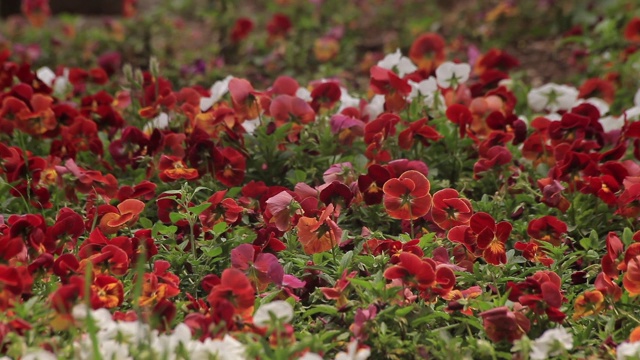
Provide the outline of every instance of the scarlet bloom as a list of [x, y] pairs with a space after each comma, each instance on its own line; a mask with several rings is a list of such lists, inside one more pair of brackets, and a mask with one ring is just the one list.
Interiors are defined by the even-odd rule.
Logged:
[[525, 315], [518, 311], [514, 312], [505, 306], [486, 311], [479, 314], [482, 318], [484, 327], [488, 338], [495, 342], [505, 340], [511, 343], [516, 340], [520, 339], [523, 335], [529, 331], [530, 327], [530, 322]]
[[428, 119], [424, 118], [411, 123], [410, 123], [408, 128], [403, 131], [399, 134], [398, 141], [401, 148], [406, 149], [412, 149], [415, 140], [420, 141], [424, 147], [430, 146], [430, 143], [440, 140], [443, 136], [432, 127], [426, 124]]
[[460, 197], [458, 191], [450, 188], [446, 188], [438, 191], [433, 196], [433, 205], [431, 209], [431, 215], [434, 222], [441, 228], [445, 230], [449, 230], [455, 226], [464, 225], [468, 225], [469, 221], [473, 212], [472, 206], [469, 200]]
[[410, 49], [409, 54], [410, 59], [422, 70], [423, 70], [427, 73], [431, 73], [444, 61], [446, 56], [445, 49], [445, 41], [440, 35], [433, 33], [426, 33], [419, 36], [413, 43]]
[[220, 163], [216, 164], [216, 172], [215, 170], [216, 179], [224, 185], [231, 187], [240, 185], [244, 180], [246, 165], [246, 158], [237, 150], [231, 147], [227, 147], [220, 150], [221, 158]]
[[473, 168], [474, 172], [474, 178], [478, 179], [482, 177], [482, 173], [492, 170], [497, 167], [507, 164], [512, 161], [512, 154], [506, 147], [500, 146], [494, 146], [488, 149], [484, 157], [482, 157], [475, 163]]
[[143, 278], [142, 293], [139, 299], [138, 299], [140, 306], [154, 306], [162, 302], [179, 294], [180, 292], [179, 286], [180, 280], [176, 275], [167, 271], [171, 265], [168, 261], [160, 260], [154, 261], [154, 271], [151, 273], [145, 273]]
[[631, 42], [640, 43], [640, 17], [633, 17], [629, 22], [625, 28], [624, 33], [624, 35], [625, 39]]
[[429, 258], [422, 258], [410, 252], [402, 252], [399, 256], [399, 263], [387, 269], [384, 273], [384, 277], [389, 280], [401, 279], [404, 284], [417, 289], [425, 300], [430, 300], [434, 294], [444, 296], [452, 289], [455, 284], [455, 276], [452, 270], [447, 267], [437, 267], [435, 261]]
[[298, 239], [302, 245], [303, 249], [306, 254], [313, 254], [330, 250], [337, 245], [342, 235], [342, 229], [329, 217], [334, 211], [334, 204], [329, 204], [322, 213], [319, 219], [304, 216], [300, 218], [297, 225], [298, 233]]
[[386, 181], [392, 177], [386, 168], [376, 164], [368, 166], [367, 174], [360, 175], [358, 179], [358, 186], [364, 200], [367, 205], [373, 205], [381, 203], [383, 198], [383, 193], [382, 189]]
[[640, 255], [637, 255], [626, 261], [626, 272], [623, 278], [623, 284], [624, 288], [628, 291], [631, 297], [634, 297], [640, 295]]
[[223, 271], [219, 284], [214, 286], [206, 299], [213, 308], [220, 306], [230, 306], [236, 314], [244, 318], [250, 317], [253, 312], [255, 297], [255, 291], [250, 281], [242, 271], [234, 268], [228, 268]]
[[198, 178], [199, 175], [197, 169], [193, 168], [188, 168], [187, 166], [181, 158], [174, 156], [161, 155], [159, 166], [158, 168], [160, 180], [164, 182], [169, 182], [181, 179], [190, 180]]
[[254, 28], [254, 24], [252, 20], [248, 18], [243, 17], [237, 19], [232, 29], [230, 37], [233, 42], [239, 42], [247, 37]]
[[93, 308], [113, 308], [121, 305], [124, 298], [124, 290], [122, 282], [114, 277], [107, 275], [98, 275], [91, 286], [92, 294], [95, 294], [91, 300]]
[[567, 227], [566, 223], [551, 215], [547, 215], [540, 218], [536, 219], [530, 221], [527, 230], [528, 235], [535, 239], [548, 242], [556, 246], [560, 245], [562, 235], [566, 234], [568, 228]]
[[378, 66], [373, 66], [370, 70], [370, 86], [374, 93], [378, 94], [385, 95], [385, 110], [392, 112], [398, 112], [406, 106], [406, 97], [411, 93], [412, 88], [409, 84], [407, 79], [402, 79], [392, 71]]
[[354, 278], [357, 274], [356, 270], [349, 273], [345, 269], [340, 279], [336, 281], [334, 287], [319, 287], [326, 299], [335, 300], [337, 301], [336, 306], [340, 308], [346, 305], [348, 300], [346, 295], [346, 290], [350, 283], [349, 279]]
[[383, 201], [385, 209], [390, 216], [396, 219], [405, 220], [414, 220], [427, 214], [432, 206], [432, 199], [429, 193], [430, 189], [430, 183], [426, 176], [419, 172], [414, 170], [404, 172], [399, 178], [393, 178], [384, 183], [383, 190], [384, 194]]
[[117, 212], [110, 212], [105, 214], [100, 221], [99, 226], [103, 233], [108, 234], [113, 234], [128, 226], [132, 226], [138, 220], [140, 213], [144, 210], [145, 205], [142, 201], [134, 199], [127, 199], [119, 204], [117, 207]]
[[9, 118], [13, 117], [15, 120], [15, 126], [19, 129], [31, 135], [41, 135], [47, 132], [55, 129], [58, 125], [55, 114], [51, 107], [54, 99], [47, 95], [37, 93], [32, 95], [30, 93], [27, 100], [22, 100], [12, 96], [7, 96], [2, 102], [0, 109], [0, 118], [4, 117]]
[[560, 289], [562, 281], [556, 273], [546, 270], [537, 272], [532, 276], [528, 277], [522, 282], [518, 283], [508, 282], [507, 287], [510, 291], [508, 300], [517, 301], [521, 304], [528, 307], [534, 313], [538, 315], [546, 314], [551, 321], [562, 322], [566, 315], [559, 310], [561, 304], [567, 300], [562, 294]]
[[339, 102], [341, 95], [341, 90], [337, 82], [331, 81], [327, 81], [315, 86], [310, 95], [312, 99], [311, 106], [315, 112], [322, 108], [329, 109], [333, 107], [338, 100]]
[[547, 255], [540, 246], [538, 241], [534, 240], [527, 243], [517, 241], [514, 245], [514, 248], [517, 250], [522, 251], [522, 256], [528, 260], [535, 263], [539, 262], [540, 263], [546, 266], [550, 266], [555, 261], [547, 256]]
[[39, 28], [42, 27], [50, 16], [51, 12], [49, 5], [49, 0], [22, 0], [22, 11], [28, 19], [32, 26]]
[[288, 16], [278, 13], [273, 15], [273, 16], [267, 25], [267, 30], [271, 39], [275, 38], [284, 37], [290, 30], [292, 26], [292, 23]]
[[234, 268], [245, 272], [254, 285], [256, 289], [263, 291], [270, 284], [282, 285], [284, 274], [284, 270], [282, 266], [275, 255], [268, 253], [256, 253], [256, 247], [250, 244], [242, 244], [231, 251], [231, 263]]
[[478, 75], [482, 75], [485, 71], [490, 70], [497, 70], [505, 72], [511, 69], [520, 65], [519, 60], [506, 52], [500, 49], [492, 48], [486, 53], [481, 56], [477, 61], [474, 68], [475, 71]]
[[467, 126], [473, 122], [473, 117], [469, 108], [463, 105], [459, 104], [453, 104], [447, 108], [446, 112], [446, 116], [450, 121], [459, 126], [459, 133], [460, 138], [463, 138], [467, 132]]
[[484, 250], [482, 254], [485, 260], [490, 264], [497, 265], [506, 263], [506, 242], [511, 234], [512, 226], [509, 222], [503, 221], [497, 224], [491, 215], [482, 211], [473, 215], [470, 219], [470, 228], [478, 235], [476, 240], [478, 249]]

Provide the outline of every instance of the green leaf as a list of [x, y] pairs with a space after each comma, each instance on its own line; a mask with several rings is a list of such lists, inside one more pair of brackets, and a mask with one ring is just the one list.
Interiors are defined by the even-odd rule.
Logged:
[[353, 258], [353, 251], [349, 251], [343, 255], [340, 261], [340, 266], [338, 272], [338, 274], [342, 274], [343, 271], [348, 268]]
[[622, 237], [621, 239], [624, 245], [625, 244], [627, 246], [631, 244], [633, 241], [633, 231], [630, 229], [626, 227], [625, 228], [623, 231]]
[[323, 253], [315, 253], [314, 255], [313, 253], [312, 259], [314, 263], [314, 264], [318, 265], [322, 265], [323, 261]]
[[312, 308], [308, 310], [304, 313], [304, 317], [309, 317], [312, 315], [320, 313], [331, 315], [336, 315], [338, 314], [338, 310], [333, 306], [329, 305], [317, 305]]
[[211, 207], [212, 203], [206, 202], [199, 205], [191, 207], [188, 208], [189, 211], [197, 216], [210, 207]]
[[373, 290], [374, 288], [373, 284], [370, 280], [366, 280], [357, 278], [349, 278], [348, 280], [354, 285], [356, 285], [368, 290]]
[[429, 244], [432, 243], [435, 236], [435, 233], [431, 232], [433, 233], [428, 233], [424, 235], [420, 238], [419, 247], [423, 249]]
[[222, 254], [223, 252], [223, 250], [221, 246], [214, 246], [216, 247], [211, 247], [203, 250], [204, 254], [209, 258], [215, 258]]
[[217, 224], [213, 226], [212, 230], [215, 236], [217, 237], [224, 233], [228, 228], [228, 225], [225, 221], [218, 223]]
[[295, 185], [302, 182], [302, 183], [306, 182], [307, 176], [307, 172], [299, 169], [294, 169], [296, 170], [289, 171], [287, 174], [287, 180], [293, 185]]
[[171, 212], [169, 215], [170, 219], [174, 224], [180, 221], [181, 220], [186, 219], [186, 214], [179, 213], [175, 212]]
[[593, 245], [590, 238], [584, 238], [580, 240], [579, 243], [582, 247], [582, 248], [586, 250], [590, 250], [591, 249]]
[[396, 317], [403, 317], [409, 314], [415, 308], [412, 306], [406, 306], [401, 308], [400, 308], [397, 310], [395, 312]]
[[145, 217], [141, 217], [138, 221], [143, 228], [148, 229], [153, 227], [153, 225], [152, 221]]

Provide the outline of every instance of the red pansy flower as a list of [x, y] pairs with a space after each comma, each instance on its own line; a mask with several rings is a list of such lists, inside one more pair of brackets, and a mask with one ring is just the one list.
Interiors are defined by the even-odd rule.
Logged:
[[99, 224], [99, 228], [106, 234], [113, 234], [126, 227], [131, 226], [136, 223], [141, 213], [144, 209], [145, 205], [142, 201], [134, 199], [127, 199], [119, 204], [117, 207], [117, 212], [110, 212], [105, 214], [102, 218]]
[[232, 42], [239, 42], [247, 37], [254, 28], [254, 23], [250, 18], [242, 17], [237, 19], [231, 31], [230, 35]]
[[228, 268], [223, 271], [219, 284], [214, 286], [207, 297], [209, 304], [214, 308], [218, 306], [225, 306], [230, 305], [232, 312], [240, 316], [245, 319], [249, 318], [253, 312], [255, 297], [255, 291], [250, 281], [242, 271], [234, 268]]
[[470, 227], [477, 236], [476, 242], [478, 249], [483, 250], [482, 256], [489, 264], [497, 265], [506, 263], [506, 243], [511, 234], [512, 226], [509, 222], [505, 221], [497, 223], [489, 213], [480, 212], [473, 215], [470, 219]]
[[431, 216], [433, 220], [438, 226], [444, 230], [449, 230], [455, 226], [464, 225], [468, 225], [469, 221], [473, 212], [472, 206], [469, 200], [461, 198], [457, 190], [449, 188], [445, 188], [433, 194], [433, 205], [431, 209]]
[[495, 342], [505, 340], [511, 343], [519, 339], [529, 331], [530, 327], [530, 322], [525, 315], [518, 311], [514, 312], [505, 306], [486, 311], [479, 314], [483, 321], [483, 325], [488, 338]]
[[423, 70], [426, 74], [430, 74], [446, 59], [445, 46], [445, 41], [440, 35], [433, 33], [425, 33], [416, 38], [412, 44], [409, 52], [409, 56], [413, 63], [417, 65], [419, 69]]
[[386, 181], [392, 177], [386, 168], [376, 164], [371, 164], [367, 170], [367, 174], [360, 175], [358, 178], [358, 187], [363, 196], [364, 201], [368, 205], [373, 205], [381, 203], [384, 195], [382, 189]]
[[158, 167], [160, 180], [164, 182], [169, 182], [181, 179], [190, 180], [197, 179], [199, 176], [197, 169], [193, 168], [188, 168], [181, 157], [173, 156], [162, 155]]
[[426, 176], [419, 172], [414, 170], [410, 170], [405, 172], [397, 178], [390, 179], [384, 184], [383, 188], [384, 196], [383, 201], [385, 209], [391, 217], [402, 220], [414, 220], [427, 214], [432, 206], [432, 199], [429, 193], [430, 189], [430, 183]]

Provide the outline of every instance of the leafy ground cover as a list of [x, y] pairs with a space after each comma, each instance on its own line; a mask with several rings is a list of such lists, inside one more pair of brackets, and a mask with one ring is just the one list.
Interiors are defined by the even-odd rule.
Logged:
[[[262, 6], [243, 3], [170, 2], [145, 15], [134, 15], [134, 2], [124, 1], [126, 18], [103, 20], [97, 28], [74, 16], [48, 20], [47, 1], [25, 1], [24, 15], [2, 23], [0, 64], [0, 351], [6, 359], [541, 359], [640, 359], [640, 226], [640, 78], [640, 15], [630, 3], [619, 1], [574, 4], [543, 2], [496, 2], [487, 7], [454, 1], [448, 7], [422, 4], [433, 16], [414, 11], [421, 2], [280, 1]], [[526, 68], [519, 40], [553, 45], [573, 71], [550, 78], [544, 66]], [[532, 30], [518, 40], [507, 30], [519, 29], [527, 19]], [[479, 27], [455, 26], [452, 13]], [[380, 37], [365, 36], [373, 28]]]

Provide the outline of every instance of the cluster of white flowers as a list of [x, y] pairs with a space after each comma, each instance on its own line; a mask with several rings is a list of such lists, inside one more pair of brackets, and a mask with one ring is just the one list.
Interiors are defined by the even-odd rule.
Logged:
[[636, 93], [634, 99], [634, 106], [626, 110], [622, 116], [613, 116], [608, 114], [610, 109], [609, 105], [602, 99], [594, 97], [586, 99], [578, 99], [579, 91], [575, 87], [564, 85], [560, 85], [553, 83], [549, 83], [540, 87], [530, 90], [527, 96], [529, 107], [536, 112], [541, 112], [545, 111], [550, 113], [544, 116], [551, 120], [560, 120], [561, 116], [556, 112], [561, 111], [568, 111], [577, 106], [584, 103], [590, 104], [596, 107], [600, 113], [601, 117], [599, 121], [603, 127], [605, 133], [616, 130], [620, 130], [623, 126], [626, 119], [630, 121], [636, 121], [640, 120], [640, 88]]
[[617, 346], [616, 351], [617, 360], [640, 360], [640, 342], [623, 342]]
[[53, 94], [58, 97], [64, 98], [69, 91], [73, 87], [69, 81], [69, 69], [65, 68], [62, 76], [57, 76], [50, 68], [45, 66], [40, 68], [36, 72], [36, 77], [53, 90]]
[[548, 359], [551, 357], [558, 356], [565, 352], [573, 348], [573, 337], [564, 327], [560, 327], [547, 330], [537, 339], [532, 342], [532, 351], [529, 357], [533, 360], [541, 360]]
[[150, 356], [169, 360], [177, 359], [180, 351], [185, 351], [194, 360], [215, 358], [222, 360], [242, 360], [246, 358], [244, 345], [230, 336], [226, 336], [221, 340], [214, 340], [208, 339], [202, 342], [191, 338], [191, 332], [188, 326], [180, 323], [171, 334], [160, 334], [155, 330], [151, 330], [148, 325], [135, 321], [114, 321], [109, 311], [105, 309], [89, 310], [83, 305], [78, 305], [73, 310], [73, 315], [76, 320], [87, 321], [87, 315], [91, 316], [97, 330], [94, 338], [84, 333], [74, 345], [75, 359], [80, 360], [87, 360], [95, 358], [94, 351], [98, 349], [103, 359], [122, 360], [134, 359], [135, 355], [141, 352], [149, 352]]

